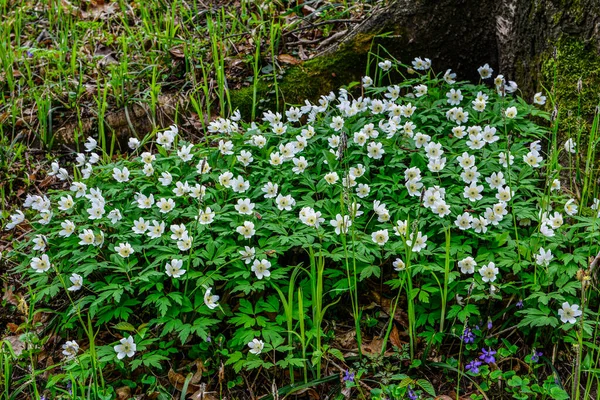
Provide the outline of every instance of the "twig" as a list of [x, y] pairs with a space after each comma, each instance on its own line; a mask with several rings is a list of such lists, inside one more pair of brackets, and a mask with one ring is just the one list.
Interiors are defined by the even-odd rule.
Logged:
[[309, 21], [310, 26], [306, 26], [297, 28], [288, 32], [284, 32], [284, 36], [286, 36], [303, 30], [310, 29], [320, 26], [329, 24], [342, 23], [359, 23], [363, 21], [359, 19], [333, 19], [335, 20], [330, 20], [314, 23], [310, 23]]

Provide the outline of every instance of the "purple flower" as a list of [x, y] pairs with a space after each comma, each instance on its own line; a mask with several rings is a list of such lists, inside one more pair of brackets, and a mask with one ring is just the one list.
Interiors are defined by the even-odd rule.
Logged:
[[515, 306], [520, 309], [523, 308], [523, 301], [521, 300], [519, 300], [516, 304]]
[[543, 354], [543, 352], [540, 352], [534, 351], [533, 355], [531, 357], [531, 361], [535, 363], [537, 363], [539, 360], [539, 356], [540, 358]]
[[465, 366], [465, 369], [475, 374], [479, 373], [479, 368], [482, 364], [481, 362], [476, 359], [474, 360], [473, 360]]
[[347, 382], [350, 381], [354, 381], [355, 375], [354, 373], [349, 371], [350, 370], [345, 370], [344, 373], [343, 381]]
[[462, 341], [466, 344], [470, 343], [474, 343], [475, 337], [474, 333], [473, 332], [469, 327], [465, 327], [465, 329], [462, 336], [460, 337]]
[[493, 326], [492, 321], [491, 319], [488, 319], [487, 325], [487, 329], [490, 330], [491, 330]]
[[409, 387], [407, 393], [408, 398], [411, 400], [416, 400], [418, 399], [418, 395], [413, 391], [411, 387]]
[[487, 349], [483, 348], [482, 349], [483, 354], [478, 358], [482, 360], [486, 363], [489, 364], [495, 363], [495, 359], [494, 355], [496, 354], [496, 351], [495, 351], [490, 348], [490, 349], [486, 351], [486, 350]]
[[68, 391], [69, 394], [72, 394], [72, 382], [70, 381], [68, 381], [66, 385], [66, 387]]

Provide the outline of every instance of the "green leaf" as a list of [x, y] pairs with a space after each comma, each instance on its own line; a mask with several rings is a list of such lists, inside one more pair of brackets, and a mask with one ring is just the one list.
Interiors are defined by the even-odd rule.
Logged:
[[127, 322], [120, 322], [113, 326], [114, 329], [129, 331], [132, 332], [136, 330], [134, 326], [131, 324]]

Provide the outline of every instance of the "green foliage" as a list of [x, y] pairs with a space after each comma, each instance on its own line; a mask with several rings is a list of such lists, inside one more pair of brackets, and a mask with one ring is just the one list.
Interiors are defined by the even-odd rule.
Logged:
[[[126, 333], [119, 343], [98, 347], [97, 358], [101, 364], [112, 363], [125, 370], [164, 368], [176, 345], [192, 346], [201, 358], [242, 370], [304, 369], [304, 383], [308, 381], [308, 368], [319, 380], [324, 359], [343, 361], [343, 354], [328, 343], [323, 320], [351, 317], [330, 311], [343, 299], [350, 300], [360, 350], [361, 336], [359, 297], [369, 282], [384, 282], [394, 290], [395, 307], [406, 308], [411, 366], [417, 369], [424, 361], [416, 357], [417, 337], [426, 338], [428, 350], [458, 336], [480, 320], [532, 330], [549, 342], [562, 339], [564, 331], [575, 331], [574, 341], [593, 336], [596, 295], [582, 287], [588, 258], [598, 253], [597, 237], [599, 224], [596, 211], [585, 217], [581, 210], [588, 207], [555, 189], [558, 171], [547, 169], [552, 156], [542, 152], [539, 142], [547, 132], [527, 117], [545, 114], [518, 98], [500, 95], [494, 88], [462, 82], [454, 83], [429, 71], [392, 86], [363, 88], [365, 97], [353, 96], [343, 89], [301, 109], [289, 108], [285, 118], [269, 111], [258, 124], [244, 124], [237, 114], [210, 122], [204, 142], [195, 145], [180, 139], [176, 125], [147, 137], [131, 156], [96, 164], [83, 154], [72, 174], [53, 165], [53, 174], [68, 182], [67, 189], [28, 197], [26, 217], [34, 232], [11, 255], [38, 297], [48, 301], [58, 297], [68, 299], [69, 307], [59, 312], [60, 324], [71, 330], [87, 315], [93, 323], [85, 331], [93, 343], [94, 331], [109, 326]], [[426, 380], [404, 377], [394, 389], [394, 396], [404, 396], [410, 388], [434, 397], [434, 388]], [[482, 338], [482, 328], [476, 328], [477, 342], [465, 344], [464, 356], [499, 343], [492, 337]], [[528, 395], [533, 381], [510, 376], [509, 386], [515, 394]], [[517, 350], [503, 341], [500, 355], [511, 357]], [[481, 367], [482, 377], [495, 373], [491, 362]], [[19, 214], [12, 214], [9, 229], [22, 222]], [[87, 139], [88, 152], [95, 151], [96, 141]], [[377, 79], [385, 80], [388, 73], [382, 70]]]

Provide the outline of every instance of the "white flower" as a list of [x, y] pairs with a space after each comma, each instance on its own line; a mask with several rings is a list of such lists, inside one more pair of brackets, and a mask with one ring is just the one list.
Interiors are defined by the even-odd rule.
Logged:
[[378, 63], [379, 68], [380, 68], [384, 71], [388, 71], [390, 70], [392, 66], [392, 62], [389, 60], [385, 60]]
[[493, 70], [486, 62], [486, 64], [478, 68], [477, 70], [479, 73], [482, 79], [487, 79], [491, 77], [493, 72]]
[[186, 195], [186, 194], [190, 192], [191, 189], [187, 181], [183, 183], [181, 181], [177, 181], [176, 186], [172, 191], [177, 197], [181, 197]]
[[278, 192], [278, 185], [271, 182], [267, 182], [263, 187], [261, 190], [265, 193], [264, 197], [267, 198], [273, 198], [277, 196]]
[[566, 151], [574, 154], [575, 152], [576, 154], [576, 142], [572, 139], [574, 138], [570, 138], [565, 142], [564, 147]]
[[109, 218], [112, 224], [116, 224], [118, 221], [122, 219], [122, 216], [120, 210], [116, 209], [113, 209], [107, 216], [108, 220]]
[[143, 170], [143, 174], [144, 172], [145, 176], [150, 177], [154, 174], [154, 166], [153, 168], [152, 164], [144, 164]]
[[463, 96], [461, 93], [460, 89], [450, 89], [450, 90], [447, 94], [446, 92], [447, 99], [448, 97], [447, 102], [451, 105], [459, 105], [463, 98]]
[[200, 160], [196, 166], [197, 173], [200, 174], [205, 174], [211, 171], [211, 167], [206, 158], [204, 158]]
[[464, 198], [468, 199], [473, 202], [476, 201], [480, 200], [484, 197], [481, 193], [483, 190], [483, 185], [478, 185], [475, 183], [471, 183], [470, 185], [465, 187], [464, 189], [464, 193], [463, 194]]
[[40, 257], [34, 257], [31, 261], [30, 265], [36, 272], [37, 273], [42, 273], [47, 271], [51, 268], [51, 264], [49, 258], [46, 254], [44, 254]]
[[534, 103], [540, 105], [544, 105], [546, 101], [546, 96], [544, 96], [543, 97], [542, 92], [539, 92], [535, 94], [533, 99]]
[[255, 354], [257, 355], [261, 353], [264, 347], [264, 342], [255, 338], [254, 340], [248, 343], [248, 347], [250, 348], [250, 353]]
[[511, 200], [513, 194], [509, 186], [504, 186], [506, 187], [502, 187], [498, 188], [498, 192], [496, 196], [497, 199], [501, 202], [507, 202]]
[[128, 139], [128, 147], [133, 150], [136, 150], [140, 145], [140, 141], [136, 138], [132, 138], [134, 137]]
[[59, 232], [59, 236], [66, 237], [67, 237], [71, 236], [74, 232], [75, 231], [75, 227], [74, 223], [69, 220], [66, 220], [60, 224], [63, 229]]
[[170, 199], [162, 198], [161, 198], [156, 204], [159, 209], [160, 212], [164, 214], [170, 212], [175, 206], [173, 199], [169, 198]]
[[134, 221], [134, 225], [131, 229], [137, 234], [144, 234], [148, 229], [148, 222], [143, 219], [141, 216], [139, 219]]
[[542, 224], [540, 228], [540, 233], [546, 237], [552, 237], [555, 235], [554, 231], [551, 227], [546, 224]]
[[271, 267], [271, 263], [267, 260], [265, 259], [261, 260], [255, 259], [251, 268], [251, 271], [255, 273], [256, 276], [259, 280], [270, 276], [270, 273], [269, 268]]
[[339, 179], [339, 174], [338, 176], [337, 172], [331, 172], [329, 173], [328, 173], [324, 176], [324, 180], [329, 184], [331, 185], [336, 183]]
[[214, 220], [215, 214], [210, 207], [208, 207], [204, 210], [199, 212], [198, 221], [200, 224], [205, 225], [212, 223]]
[[555, 191], [560, 190], [561, 186], [560, 180], [558, 179], [554, 179], [551, 184], [551, 188], [550, 189], [551, 191]]
[[34, 245], [35, 245], [33, 249], [35, 251], [43, 251], [46, 249], [47, 239], [44, 235], [36, 235], [34, 239], [33, 240]]
[[492, 189], [500, 189], [506, 182], [504, 178], [504, 176], [502, 172], [495, 172], [491, 174], [491, 176], [485, 179]]
[[69, 291], [77, 291], [81, 289], [83, 284], [83, 277], [75, 273], [74, 272], [70, 278], [69, 278], [73, 285], [68, 288]]
[[62, 347], [63, 350], [62, 353], [65, 357], [68, 360], [72, 359], [76, 357], [78, 352], [79, 352], [79, 345], [75, 342], [77, 341], [67, 341]]
[[477, 170], [477, 166], [476, 168], [475, 166], [470, 168], [465, 168], [461, 174], [462, 181], [468, 184], [477, 183], [480, 174]]
[[395, 271], [403, 271], [406, 267], [405, 263], [399, 258], [397, 258], [392, 264]]
[[239, 162], [245, 167], [249, 165], [254, 160], [251, 152], [244, 150], [243, 149], [237, 157], [238, 162]]
[[147, 235], [151, 238], [155, 239], [156, 238], [160, 238], [164, 232], [165, 228], [165, 222], [161, 222], [154, 220], [152, 222], [152, 226], [149, 227]]
[[499, 271], [497, 267], [496, 269], [494, 262], [491, 262], [486, 265], [485, 265], [480, 269], [479, 270], [480, 275], [482, 276], [482, 280], [485, 282], [494, 282]]
[[8, 223], [5, 228], [7, 230], [13, 229], [15, 226], [20, 224], [21, 223], [25, 220], [25, 216], [24, 215], [20, 210], [16, 210], [15, 214], [10, 215], [11, 222]]
[[90, 229], [84, 229], [82, 233], [77, 236], [82, 240], [79, 243], [79, 245], [91, 245], [94, 243], [95, 237], [94, 232]]
[[245, 246], [243, 250], [239, 251], [241, 258], [246, 264], [250, 264], [255, 257], [256, 251], [254, 247]]
[[193, 155], [190, 153], [193, 147], [192, 143], [187, 146], [182, 146], [177, 152], [178, 158], [179, 156], [181, 160], [185, 162], [191, 161], [193, 159]]
[[561, 309], [558, 310], [558, 313], [563, 323], [569, 323], [574, 324], [576, 321], [576, 317], [582, 316], [582, 312], [583, 311], [579, 310], [579, 305], [575, 304], [571, 305], [567, 302], [564, 302]]
[[426, 95], [428, 91], [428, 87], [425, 85], [421, 84], [414, 87], [415, 91], [415, 95], [417, 98]]
[[183, 260], [177, 259], [173, 259], [165, 265], [165, 272], [167, 276], [174, 278], [179, 278], [185, 274], [186, 270], [182, 269], [181, 269], [183, 265]]
[[248, 198], [244, 199], [238, 199], [235, 208], [238, 212], [239, 213], [245, 215], [251, 215], [255, 206], [255, 204], [251, 202], [252, 201]]
[[96, 149], [97, 145], [97, 141], [91, 137], [88, 137], [88, 138], [85, 144], [84, 145], [86, 149], [86, 152], [90, 152]]
[[488, 228], [486, 227], [489, 223], [487, 219], [485, 217], [481, 216], [479, 217], [474, 217], [471, 223], [471, 225], [474, 231], [478, 233], [486, 233]]
[[506, 168], [507, 168], [509, 164], [512, 165], [514, 164], [514, 157], [513, 155], [509, 153], [508, 155], [508, 159], [507, 160], [507, 156], [504, 152], [500, 152], [502, 153], [499, 153], [499, 161], [502, 166]]
[[374, 159], [381, 159], [385, 151], [383, 148], [383, 144], [378, 142], [370, 142], [367, 147], [368, 157]]
[[167, 186], [171, 184], [172, 180], [173, 179], [171, 174], [168, 172], [164, 172], [161, 174], [161, 178], [158, 178], [159, 182], [164, 186]]
[[517, 115], [517, 111], [516, 107], [512, 106], [514, 107], [510, 107], [505, 110], [505, 116], [510, 119], [512, 119], [516, 117]]
[[86, 195], [87, 187], [84, 183], [80, 182], [73, 182], [70, 188], [70, 190], [76, 192], [76, 198], [78, 198], [82, 197]]
[[243, 177], [238, 175], [238, 177], [233, 179], [231, 183], [231, 188], [234, 192], [238, 193], [242, 193], [248, 190], [250, 186], [248, 181], [245, 181]]
[[377, 244], [381, 246], [385, 245], [389, 239], [389, 234], [387, 229], [383, 229], [385, 230], [381, 230], [373, 232], [371, 236], [372, 236], [372, 241]]
[[576, 204], [574, 199], [569, 199], [565, 205], [564, 207], [565, 213], [569, 215], [569, 216], [573, 216], [577, 214], [578, 208], [577, 204]]
[[220, 305], [217, 303], [220, 298], [220, 296], [216, 295], [211, 295], [212, 288], [210, 286], [206, 291], [204, 295], [204, 302], [206, 306], [210, 309], [214, 309], [218, 307]]
[[368, 76], [364, 76], [362, 79], [362, 83], [364, 87], [370, 87], [373, 83], [373, 79]]
[[188, 236], [188, 232], [186, 226], [182, 223], [178, 225], [173, 223], [170, 227], [170, 231], [172, 232], [171, 239], [174, 240], [182, 240]]
[[335, 220], [330, 220], [330, 224], [335, 228], [335, 233], [338, 235], [343, 234], [341, 233], [345, 234], [348, 232], [348, 228], [352, 225], [352, 221], [350, 218], [350, 216], [346, 215], [342, 216], [341, 214], [337, 214]]
[[276, 203], [279, 210], [286, 210], [288, 211], [292, 209], [292, 208], [295, 204], [295, 200], [290, 195], [282, 196], [280, 193], [276, 198]]
[[117, 354], [117, 358], [120, 360], [124, 358], [125, 356], [129, 357], [133, 357], [136, 351], [136, 345], [132, 336], [127, 337], [129, 338], [122, 338], [119, 345], [114, 346], [114, 349]]
[[370, 191], [370, 189], [369, 185], [365, 184], [358, 184], [356, 191], [358, 197], [360, 198], [364, 198], [369, 195]]
[[446, 83], [450, 84], [450, 85], [455, 83], [456, 73], [452, 73], [450, 69], [448, 69], [445, 73], [443, 77], [443, 78], [446, 82]]
[[465, 258], [458, 262], [458, 266], [460, 267], [462, 273], [467, 274], [473, 274], [477, 265], [476, 261], [471, 257], [470, 256]]
[[126, 166], [121, 171], [117, 168], [113, 168], [113, 177], [116, 181], [121, 183], [129, 181], [129, 177], [130, 173]]
[[192, 246], [193, 241], [193, 237], [187, 235], [187, 232], [177, 243], [177, 247], [178, 247], [180, 251], [185, 251], [189, 250]]
[[548, 266], [551, 261], [553, 258], [553, 256], [550, 250], [545, 251], [543, 247], [539, 249], [539, 254], [535, 255], [536, 260], [536, 264], [546, 266]]
[[466, 152], [463, 152], [462, 155], [457, 157], [460, 166], [464, 169], [473, 167], [475, 164], [475, 157], [474, 155], [470, 155]]
[[71, 196], [67, 195], [66, 197], [61, 197], [58, 203], [58, 209], [62, 211], [66, 211], [70, 209], [74, 206], [74, 202]]
[[292, 171], [297, 174], [300, 174], [304, 172], [308, 165], [308, 163], [304, 156], [302, 156], [298, 158], [293, 158], [293, 162], [295, 166], [295, 167], [292, 168]]
[[115, 249], [120, 256], [124, 258], [126, 258], [130, 256], [130, 255], [134, 253], [134, 249], [132, 247], [129, 243], [120, 243], [119, 246], [115, 246]]
[[144, 164], [152, 164], [152, 162], [157, 158], [152, 153], [148, 152], [143, 152], [140, 156]]
[[415, 252], [419, 252], [423, 249], [426, 248], [426, 244], [428, 237], [421, 234], [421, 232], [417, 232], [416, 239], [415, 237], [414, 242], [413, 244], [413, 240], [415, 233], [416, 232], [411, 232], [409, 240], [406, 240], [406, 244], [409, 246], [412, 246], [412, 251]]
[[244, 236], [244, 238], [249, 239], [256, 233], [254, 223], [250, 221], [245, 221], [242, 225], [237, 227], [236, 230], [239, 234]]
[[472, 217], [469, 213], [465, 212], [463, 214], [458, 216], [455, 222], [455, 225], [461, 230], [466, 230], [470, 228], [471, 228], [472, 218]]

